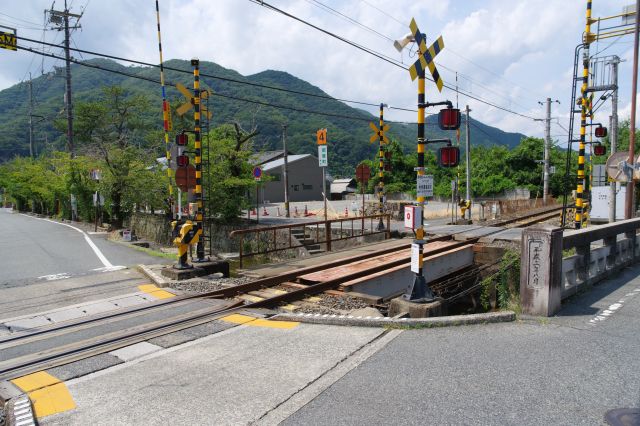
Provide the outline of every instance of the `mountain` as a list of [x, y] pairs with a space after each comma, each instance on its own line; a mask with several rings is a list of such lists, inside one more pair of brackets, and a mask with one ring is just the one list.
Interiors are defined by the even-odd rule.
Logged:
[[[327, 96], [321, 89], [285, 72], [269, 70], [247, 76], [213, 63], [201, 61], [200, 73], [214, 75], [219, 78], [201, 77], [202, 86], [213, 90], [214, 95], [209, 100], [209, 108], [213, 113], [212, 126], [238, 120], [246, 129], [256, 125], [260, 132], [254, 141], [257, 150], [280, 149], [282, 141], [282, 124], [288, 123], [288, 149], [295, 153], [317, 153], [315, 134], [318, 128], [328, 128], [330, 170], [335, 175], [350, 174], [357, 163], [365, 158], [373, 159], [377, 151], [376, 144], [369, 144], [370, 131], [368, 121], [377, 122], [378, 118], [366, 111], [351, 107], [339, 101], [256, 87], [250, 84], [264, 85]], [[34, 119], [36, 152], [64, 149], [66, 121], [64, 111], [64, 68], [56, 68], [53, 72], [33, 79]], [[73, 104], [96, 98], [104, 86], [120, 85], [130, 93], [144, 93], [158, 109], [149, 111], [149, 119], [158, 119], [158, 128], [161, 128], [161, 90], [157, 83], [89, 67], [73, 64], [72, 69]], [[28, 120], [29, 92], [27, 83], [20, 83], [0, 92], [0, 163], [16, 155], [28, 155]], [[517, 133], [508, 133], [471, 119], [472, 144], [490, 145], [499, 144], [514, 147], [524, 135]], [[155, 67], [125, 66], [107, 59], [90, 59], [85, 64], [156, 80], [160, 79], [159, 72]], [[389, 136], [398, 140], [406, 152], [415, 152], [416, 124], [391, 123]], [[427, 116], [427, 136], [431, 138], [448, 137], [455, 138], [455, 132], [442, 132], [437, 126], [437, 115]], [[191, 74], [165, 70], [165, 80], [170, 83], [180, 83], [189, 88], [193, 86]], [[167, 95], [173, 107], [185, 101], [175, 88], [167, 86]], [[166, 62], [166, 66], [191, 72], [190, 61], [173, 60]], [[293, 109], [284, 109], [247, 102], [240, 99], [286, 106]], [[328, 117], [304, 111], [318, 111], [334, 115]], [[239, 84], [225, 79], [237, 80], [248, 84]], [[464, 128], [461, 128], [461, 141], [465, 138]]]

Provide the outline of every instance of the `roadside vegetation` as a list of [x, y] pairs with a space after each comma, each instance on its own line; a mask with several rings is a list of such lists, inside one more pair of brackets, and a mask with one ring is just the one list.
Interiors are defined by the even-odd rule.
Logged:
[[[71, 218], [71, 193], [76, 197], [79, 219], [94, 221], [93, 195], [97, 191], [105, 198], [104, 221], [118, 227], [135, 211], [166, 211], [168, 204], [168, 179], [164, 163], [159, 160], [165, 156], [164, 134], [158, 127], [159, 118], [148, 114], [157, 107], [144, 93], [119, 86], [103, 87], [101, 94], [76, 104], [74, 113], [75, 157], [61, 151], [47, 151], [36, 158], [16, 157], [0, 165], [0, 189], [21, 210], [67, 218]], [[203, 182], [211, 181], [210, 193], [206, 197], [210, 217], [223, 223], [235, 222], [242, 210], [248, 207], [249, 197], [256, 185], [251, 173], [250, 157], [257, 150], [252, 141], [260, 132], [254, 117], [246, 120], [252, 124], [248, 131], [237, 122], [232, 121], [211, 129], [208, 135], [203, 137], [203, 161], [210, 162], [209, 177], [204, 171]], [[542, 176], [543, 139], [527, 137], [511, 150], [501, 145], [471, 147], [473, 196], [489, 197], [510, 189], [527, 187], [533, 196], [541, 196]], [[414, 151], [408, 151], [394, 138], [385, 150], [391, 151], [391, 171], [385, 172], [385, 189], [387, 193], [405, 192], [415, 196], [415, 170], [417, 159]], [[430, 146], [425, 155], [427, 173], [435, 176], [434, 196], [444, 198], [451, 197], [451, 181], [459, 178], [461, 194], [465, 191], [464, 157], [457, 168], [438, 167], [435, 153], [436, 147]], [[555, 197], [561, 197], [565, 183], [571, 190], [574, 182], [571, 177], [565, 182], [566, 151], [554, 145], [551, 152], [551, 164], [556, 167], [550, 181], [550, 192]], [[177, 131], [194, 128], [190, 113], [181, 117], [175, 113], [171, 141]], [[366, 191], [373, 192], [379, 183], [377, 154], [366, 161], [373, 172]], [[619, 125], [619, 149], [627, 148], [629, 136], [628, 120]], [[53, 122], [63, 140], [66, 130], [66, 121], [58, 119]], [[97, 181], [91, 178], [91, 170], [101, 170], [101, 179]], [[596, 164], [604, 163], [607, 156], [593, 158]], [[604, 142], [610, 153], [608, 136]], [[571, 161], [572, 167], [576, 164], [575, 154]], [[193, 151], [192, 139], [188, 150]]]

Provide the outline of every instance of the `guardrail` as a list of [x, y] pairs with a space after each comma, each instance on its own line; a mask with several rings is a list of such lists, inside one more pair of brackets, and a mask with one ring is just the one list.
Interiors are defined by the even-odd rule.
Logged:
[[[583, 287], [597, 283], [640, 259], [639, 240], [636, 235], [640, 225], [640, 217], [613, 223], [583, 229], [563, 232], [561, 228], [548, 225], [533, 226], [524, 230], [522, 240], [522, 254], [520, 284], [520, 295], [523, 312], [536, 315], [551, 316], [558, 311], [562, 300], [576, 293]], [[575, 249], [575, 253], [568, 253], [564, 258], [563, 253]]]
[[[243, 267], [243, 258], [299, 248], [306, 248], [312, 245], [325, 245], [326, 251], [331, 251], [333, 242], [351, 239], [371, 235], [384, 234], [386, 239], [390, 239], [390, 214], [377, 214], [371, 215], [322, 221], [307, 222], [231, 231], [229, 235], [230, 238], [239, 237], [239, 266]], [[245, 242], [250, 234], [250, 241], [255, 242], [256, 250], [245, 248]], [[315, 237], [307, 236], [307, 230], [315, 228]], [[381, 218], [385, 225], [383, 229], [378, 229]], [[367, 221], [369, 226], [365, 226]]]

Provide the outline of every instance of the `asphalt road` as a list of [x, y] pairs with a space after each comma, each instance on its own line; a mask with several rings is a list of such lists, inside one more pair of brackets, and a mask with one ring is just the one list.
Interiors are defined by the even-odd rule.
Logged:
[[605, 413], [613, 408], [640, 408], [640, 339], [637, 334], [640, 327], [640, 266], [636, 265], [566, 304], [557, 317], [501, 324], [405, 331], [379, 352], [335, 383], [285, 421], [283, 425], [428, 424], [562, 425], [603, 424]]
[[141, 252], [107, 240], [105, 234], [88, 235], [66, 225], [11, 212], [7, 209], [0, 209], [0, 288], [24, 284], [49, 278], [66, 277], [95, 273], [110, 264], [114, 266], [129, 266], [141, 263], [161, 263], [164, 259], [150, 256]]

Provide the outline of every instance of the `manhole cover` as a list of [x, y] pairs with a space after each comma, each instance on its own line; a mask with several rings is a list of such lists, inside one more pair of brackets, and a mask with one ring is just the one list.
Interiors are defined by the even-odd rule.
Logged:
[[609, 425], [614, 426], [640, 426], [640, 409], [634, 408], [623, 408], [619, 409], [615, 409], [608, 411], [605, 415], [605, 420]]

